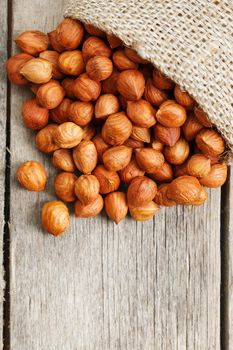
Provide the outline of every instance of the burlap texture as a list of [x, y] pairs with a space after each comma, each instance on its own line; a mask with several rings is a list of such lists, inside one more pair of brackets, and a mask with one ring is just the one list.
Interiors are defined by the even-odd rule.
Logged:
[[191, 94], [203, 109], [208, 113], [209, 117], [226, 140], [232, 155], [233, 151], [233, 0], [213, 1], [209, 0], [109, 0], [70, 0], [64, 16], [75, 18], [98, 27], [121, 38], [126, 45], [133, 48], [144, 58], [150, 61], [163, 72]]

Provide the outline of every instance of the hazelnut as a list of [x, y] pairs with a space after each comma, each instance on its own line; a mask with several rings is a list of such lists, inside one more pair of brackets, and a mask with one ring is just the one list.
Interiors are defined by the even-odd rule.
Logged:
[[197, 119], [194, 114], [190, 114], [186, 120], [186, 121], [182, 127], [183, 133], [187, 141], [191, 141], [195, 139], [196, 136], [203, 127], [203, 125], [199, 123]]
[[40, 151], [44, 153], [49, 154], [55, 151], [59, 148], [55, 143], [53, 139], [53, 135], [58, 126], [55, 124], [49, 124], [38, 132], [35, 140], [36, 146], [39, 150]]
[[66, 98], [54, 109], [50, 110], [50, 118], [56, 123], [61, 124], [69, 121], [68, 114], [69, 108], [72, 103], [72, 102], [70, 99]]
[[153, 84], [154, 84], [156, 88], [163, 90], [168, 90], [173, 89], [174, 85], [174, 83], [161, 72], [158, 69], [154, 68], [153, 73]]
[[185, 108], [182, 106], [171, 100], [168, 100], [161, 104], [156, 114], [156, 118], [159, 123], [166, 127], [171, 127], [176, 128], [182, 126], [185, 122], [187, 117]]
[[28, 84], [28, 81], [20, 72], [26, 62], [27, 62], [33, 58], [32, 56], [24, 53], [21, 53], [14, 56], [10, 57], [6, 63], [6, 68], [8, 77], [11, 82], [17, 85], [24, 85]]
[[87, 61], [86, 67], [86, 71], [90, 78], [96, 81], [101, 81], [105, 80], [110, 77], [113, 71], [113, 66], [112, 62], [108, 57], [100, 56], [94, 56]]
[[131, 159], [132, 153], [132, 149], [128, 147], [124, 146], [114, 146], [116, 147], [112, 147], [105, 151], [102, 157], [103, 161], [104, 164], [107, 169], [113, 171], [118, 171], [126, 167], [129, 163]]
[[150, 129], [148, 128], [144, 128], [136, 126], [133, 125], [132, 130], [130, 137], [135, 140], [138, 141], [144, 142], [146, 143], [150, 143]]
[[18, 47], [25, 53], [29, 54], [33, 56], [38, 56], [40, 52], [47, 50], [49, 44], [49, 40], [48, 36], [44, 33], [39, 31], [27, 31], [20, 34], [20, 35], [16, 37], [15, 41]]
[[166, 127], [158, 123], [154, 126], [153, 132], [154, 130], [154, 135], [155, 139], [161, 142], [162, 144], [170, 146], [174, 146], [179, 139], [180, 137], [181, 132], [180, 128], [174, 128]]
[[148, 61], [140, 57], [135, 50], [131, 49], [132, 48], [125, 47], [124, 50], [125, 55], [132, 61], [138, 64], [145, 64], [149, 63]]
[[54, 189], [57, 197], [63, 201], [68, 202], [72, 202], [76, 200], [76, 198], [74, 190], [75, 183], [77, 179], [77, 176], [73, 173], [65, 172], [61, 172], [55, 177], [54, 182]]
[[60, 201], [53, 201], [45, 203], [42, 209], [42, 225], [44, 229], [55, 236], [58, 236], [62, 234], [69, 228], [70, 222], [70, 218], [69, 214], [68, 209], [64, 203]]
[[176, 142], [177, 143], [173, 146], [166, 146], [164, 152], [165, 157], [168, 162], [174, 165], [179, 165], [185, 162], [189, 155], [189, 151], [190, 151], [188, 142], [185, 139], [181, 138]]
[[188, 175], [187, 168], [188, 159], [187, 161], [180, 165], [178, 165], [174, 166], [174, 172], [175, 178], [185, 175]]
[[36, 96], [38, 101], [41, 105], [42, 106], [48, 109], [53, 109], [60, 105], [65, 95], [65, 91], [64, 90], [58, 81], [52, 80], [47, 83], [40, 86], [37, 92]]
[[162, 152], [164, 147], [163, 143], [159, 142], [161, 141], [153, 140], [151, 143], [151, 148], [152, 148], [158, 151]]
[[134, 124], [140, 127], [147, 128], [149, 128], [156, 124], [155, 114], [155, 110], [154, 109], [149, 102], [141, 99], [137, 101], [131, 101], [127, 103], [127, 115]]
[[90, 37], [84, 41], [82, 49], [83, 57], [85, 62], [86, 62], [91, 58], [95, 56], [99, 56], [100, 55], [108, 58], [111, 56], [112, 52], [110, 48], [106, 45], [104, 41], [97, 37], [93, 36]]
[[206, 113], [199, 107], [195, 107], [194, 111], [195, 115], [201, 125], [202, 124], [204, 127], [208, 128], [212, 127], [212, 124], [208, 117], [207, 113]]
[[119, 171], [119, 174], [121, 179], [124, 183], [129, 184], [133, 178], [137, 177], [138, 176], [144, 176], [145, 172], [139, 168], [139, 167], [134, 157], [127, 166]]
[[74, 162], [79, 171], [80, 171], [85, 174], [89, 174], [93, 171], [97, 164], [98, 157], [96, 147], [95, 149], [95, 144], [91, 141], [82, 141], [78, 146], [73, 149], [73, 156]]
[[111, 193], [106, 196], [104, 201], [105, 205], [105, 209], [108, 216], [111, 219], [117, 224], [126, 217], [128, 211], [128, 207], [126, 198], [126, 194], [123, 192], [114, 192], [112, 193]]
[[126, 70], [120, 73], [117, 80], [117, 88], [120, 94], [128, 100], [131, 101], [139, 100], [142, 96], [144, 92], [145, 86], [145, 80], [143, 74], [137, 70], [129, 69], [131, 70]]
[[225, 149], [225, 142], [224, 140], [219, 133], [213, 130], [209, 129], [202, 129], [197, 135], [195, 140], [198, 148], [202, 153], [210, 155], [217, 156], [223, 153]]
[[128, 58], [123, 49], [119, 49], [113, 53], [112, 59], [115, 66], [119, 71], [121, 71], [129, 69], [136, 69], [138, 68], [138, 64], [132, 61]]
[[121, 113], [116, 113], [109, 116], [103, 126], [102, 131], [102, 136], [105, 142], [111, 145], [121, 145], [130, 137], [132, 129], [132, 125], [130, 121], [123, 112], [119, 112]]
[[122, 44], [122, 40], [117, 37], [114, 35], [107, 34], [107, 38], [109, 45], [112, 49], [114, 49], [121, 46]]
[[92, 174], [96, 176], [99, 182], [100, 186], [100, 192], [101, 194], [105, 194], [116, 191], [119, 188], [120, 184], [120, 179], [117, 173], [118, 172], [108, 170], [102, 165], [98, 165], [95, 169]]
[[192, 176], [198, 177], [202, 177], [206, 176], [210, 173], [211, 167], [211, 162], [208, 158], [201, 154], [193, 154], [195, 155], [191, 156], [187, 163], [187, 173]]
[[70, 122], [66, 122], [64, 123], [59, 125], [55, 130], [53, 134], [53, 139], [58, 148], [72, 148], [76, 146], [81, 142], [83, 135], [83, 131], [81, 127], [80, 127], [74, 123]]
[[96, 27], [86, 23], [83, 24], [85, 29], [90, 35], [95, 36], [101, 37], [105, 37], [105, 35], [104, 31], [103, 31], [100, 29]]
[[30, 191], [34, 191], [36, 192], [43, 191], [45, 187], [47, 179], [47, 175], [45, 170], [44, 168], [39, 162], [35, 161], [26, 161], [20, 165], [16, 173], [16, 176], [19, 183], [25, 188]]
[[52, 77], [52, 71], [53, 67], [52, 63], [46, 60], [39, 58], [33, 58], [25, 63], [21, 69], [20, 72], [27, 80], [32, 82], [36, 84], [43, 84], [48, 82]]
[[60, 44], [57, 39], [57, 31], [55, 30], [49, 33], [48, 34], [49, 40], [52, 47], [55, 51], [59, 52], [59, 53], [64, 51], [66, 50], [65, 47]]
[[126, 146], [134, 149], [139, 148], [143, 148], [144, 146], [144, 142], [142, 141], [136, 140], [132, 138], [128, 138], [124, 143], [125, 144], [122, 144]]
[[57, 42], [61, 45], [67, 50], [73, 50], [77, 48], [81, 43], [84, 35], [84, 29], [82, 25], [79, 21], [73, 19], [67, 18], [65, 18], [58, 26], [56, 29], [56, 38]]
[[102, 90], [104, 94], [112, 94], [117, 95], [118, 93], [117, 87], [116, 84], [119, 74], [119, 72], [114, 68], [113, 67], [113, 71], [110, 77], [103, 81], [102, 86]]
[[191, 110], [193, 109], [195, 102], [193, 98], [185, 91], [181, 89], [177, 84], [174, 89], [174, 93], [177, 103], [185, 107], [186, 109]]
[[151, 80], [148, 80], [145, 87], [144, 98], [153, 105], [158, 107], [164, 102], [167, 100], [168, 100], [168, 96], [167, 92], [159, 89], [154, 86]]
[[65, 91], [67, 97], [71, 99], [75, 99], [75, 97], [73, 93], [73, 88], [75, 80], [74, 78], [65, 78], [62, 82], [61, 84], [63, 88]]
[[90, 102], [83, 102], [79, 101], [77, 102], [73, 102], [69, 107], [68, 114], [69, 120], [80, 126], [85, 126], [90, 123], [94, 114], [94, 108], [92, 103]]
[[105, 118], [112, 114], [116, 113], [118, 112], [120, 108], [118, 98], [112, 94], [104, 94], [100, 96], [96, 102], [95, 107], [95, 117], [98, 118]]
[[148, 203], [153, 200], [155, 196], [157, 191], [157, 187], [156, 183], [152, 180], [145, 176], [140, 176], [133, 178], [129, 185], [127, 193], [127, 198], [129, 206], [139, 207], [144, 205]]
[[211, 166], [211, 170], [210, 171], [207, 175], [203, 177], [199, 180], [202, 185], [205, 186], [212, 188], [216, 188], [221, 186], [226, 182], [227, 176], [227, 167], [226, 163], [222, 163], [220, 164], [215, 164]]
[[98, 194], [97, 198], [93, 201], [87, 204], [85, 204], [80, 201], [79, 200], [75, 202], [75, 213], [76, 217], [87, 218], [94, 217], [98, 215], [99, 215], [103, 208], [104, 204], [104, 202], [102, 196]]
[[58, 65], [61, 72], [68, 75], [78, 76], [79, 75], [85, 71], [85, 66], [82, 55], [82, 52], [77, 50], [73, 50], [75, 51], [66, 51], [60, 54], [58, 61]]
[[150, 202], [136, 207], [132, 206], [129, 206], [129, 208], [130, 214], [133, 219], [137, 221], [146, 221], [152, 218], [160, 209], [160, 208], [155, 202], [151, 201]]
[[168, 207], [175, 206], [176, 204], [176, 202], [172, 200], [168, 199], [167, 195], [167, 191], [169, 184], [164, 184], [160, 185], [154, 199], [154, 202], [159, 205]]
[[56, 150], [53, 154], [53, 158], [52, 160], [55, 167], [67, 172], [74, 172], [76, 169], [76, 167], [74, 163], [71, 151], [68, 149], [58, 149], [60, 150]]
[[92, 80], [87, 74], [83, 74], [77, 78], [74, 83], [73, 88], [73, 92], [76, 98], [80, 99], [80, 100], [85, 102], [94, 101], [98, 98], [101, 92], [101, 86], [100, 82]]
[[38, 130], [43, 128], [48, 124], [49, 114], [48, 109], [41, 107], [37, 102], [35, 98], [34, 98], [26, 100], [23, 104], [22, 109], [22, 115], [25, 126], [33, 130]]
[[183, 175], [177, 178], [170, 183], [167, 189], [167, 197], [172, 200], [179, 204], [185, 205], [192, 204], [198, 200], [199, 200], [202, 189], [202, 187], [196, 177]]
[[171, 182], [173, 179], [173, 171], [172, 167], [169, 163], [165, 162], [164, 162], [161, 168], [152, 173], [151, 172], [151, 177], [155, 180], [161, 182]]
[[48, 61], [52, 64], [52, 78], [54, 79], [58, 79], [58, 80], [63, 78], [65, 76], [60, 72], [58, 64], [59, 54], [58, 52], [50, 50], [46, 50], [48, 51], [41, 52], [39, 56], [39, 57]]
[[164, 162], [164, 157], [162, 153], [153, 149], [154, 148], [140, 148], [135, 150], [135, 155], [136, 161], [139, 167], [140, 168], [144, 171], [149, 174], [153, 173], [160, 169], [163, 166]]
[[202, 188], [201, 192], [200, 193], [199, 199], [196, 201], [191, 204], [193, 205], [201, 205], [206, 201], [208, 197], [208, 193], [205, 188]]
[[100, 134], [98, 134], [92, 139], [94, 140], [92, 140], [95, 145], [97, 151], [98, 157], [99, 162], [102, 162], [102, 157], [105, 151], [110, 148], [110, 145], [109, 145], [105, 142]]
[[78, 198], [82, 203], [87, 204], [94, 201], [98, 196], [100, 189], [100, 185], [98, 179], [93, 175], [83, 175], [79, 177], [75, 183], [75, 193]]
[[91, 124], [86, 125], [83, 129], [83, 136], [82, 140], [88, 141], [93, 140], [91, 139], [95, 136], [96, 132], [95, 127]]

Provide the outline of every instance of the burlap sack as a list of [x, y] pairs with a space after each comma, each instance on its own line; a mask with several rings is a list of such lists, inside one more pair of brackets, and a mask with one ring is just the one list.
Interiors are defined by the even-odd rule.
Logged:
[[75, 18], [98, 27], [121, 38], [126, 45], [133, 48], [144, 58], [150, 61], [163, 72], [191, 94], [203, 109], [208, 113], [209, 117], [225, 138], [233, 155], [233, 0], [227, 0], [118, 0], [74, 0], [69, 2], [65, 16]]

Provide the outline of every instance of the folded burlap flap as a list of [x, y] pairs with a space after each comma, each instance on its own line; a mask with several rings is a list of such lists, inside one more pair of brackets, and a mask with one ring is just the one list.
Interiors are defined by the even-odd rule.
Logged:
[[233, 4], [232, 0], [150, 0], [74, 0], [69, 2], [65, 16], [75, 18], [98, 27], [119, 37], [128, 46], [133, 48], [144, 58], [150, 61], [163, 72], [191, 94], [203, 109], [225, 138], [227, 142], [232, 156], [233, 152]]

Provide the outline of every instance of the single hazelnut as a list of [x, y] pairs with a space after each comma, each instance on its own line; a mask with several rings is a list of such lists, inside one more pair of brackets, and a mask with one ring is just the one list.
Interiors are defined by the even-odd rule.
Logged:
[[48, 109], [53, 109], [60, 105], [65, 96], [65, 92], [63, 88], [58, 81], [54, 80], [52, 80], [47, 83], [41, 85], [38, 90], [36, 95], [37, 99], [41, 106], [42, 106]]
[[145, 64], [149, 63], [148, 61], [140, 57], [135, 50], [131, 49], [132, 48], [125, 47], [124, 50], [126, 56], [132, 61], [138, 64]]
[[37, 102], [35, 98], [33, 98], [25, 101], [22, 106], [22, 115], [25, 126], [33, 130], [39, 130], [45, 127], [48, 123], [49, 117], [49, 113], [48, 109], [41, 107]]
[[87, 74], [81, 74], [75, 81], [73, 87], [73, 92], [76, 98], [77, 98], [84, 102], [95, 101], [99, 96], [101, 92], [101, 86], [100, 82], [92, 80]]
[[150, 143], [151, 137], [150, 133], [150, 129], [148, 128], [144, 128], [137, 126], [133, 125], [132, 130], [130, 137], [135, 140], [138, 141], [144, 142], [146, 143]]
[[165, 162], [164, 162], [161, 168], [150, 174], [153, 179], [159, 182], [171, 182], [173, 179], [173, 171], [172, 167], [169, 163]]
[[100, 55], [106, 57], [110, 57], [112, 53], [111, 49], [106, 45], [104, 41], [97, 37], [93, 36], [91, 36], [84, 41], [82, 49], [83, 57], [85, 62], [86, 62], [91, 58], [95, 56], [99, 56]]
[[68, 114], [69, 108], [72, 103], [72, 102], [70, 99], [66, 98], [64, 98], [60, 104], [54, 109], [51, 109], [50, 112], [50, 119], [56, 123], [61, 124], [69, 121], [69, 117]]
[[80, 171], [85, 174], [88, 174], [92, 172], [95, 168], [97, 164], [98, 157], [96, 147], [95, 149], [95, 144], [91, 141], [82, 141], [80, 144], [73, 149], [73, 156], [74, 162], [79, 171]]
[[103, 208], [104, 204], [104, 202], [102, 196], [98, 194], [97, 198], [93, 201], [87, 204], [85, 204], [80, 201], [79, 200], [75, 202], [75, 213], [76, 217], [85, 218], [95, 217], [95, 216], [99, 215]]
[[203, 125], [199, 123], [198, 119], [196, 118], [194, 114], [190, 114], [187, 118], [185, 123], [183, 124], [182, 129], [184, 136], [187, 141], [191, 141], [195, 139], [196, 136], [203, 127]]
[[200, 124], [201, 124], [205, 127], [208, 128], [212, 127], [212, 124], [208, 117], [207, 113], [206, 113], [199, 107], [195, 107], [194, 110], [195, 115], [197, 118]]
[[59, 69], [58, 62], [59, 57], [59, 53], [55, 51], [49, 50], [42, 52], [39, 55], [39, 57], [48, 61], [51, 63], [52, 63], [52, 78], [55, 79], [59, 79], [57, 80], [63, 79], [64, 76]]
[[166, 127], [158, 123], [153, 127], [154, 135], [155, 139], [159, 141], [163, 144], [169, 146], [174, 146], [179, 139], [180, 137], [181, 132], [180, 128], [174, 128]]
[[68, 75], [78, 76], [79, 75], [85, 71], [85, 66], [82, 55], [82, 52], [77, 50], [73, 50], [75, 51], [66, 51], [60, 54], [58, 61], [58, 65], [61, 72]]
[[181, 89], [177, 84], [174, 89], [174, 95], [177, 102], [179, 104], [185, 107], [186, 109], [191, 110], [193, 109], [195, 102], [193, 98], [185, 91]]
[[80, 127], [74, 123], [70, 122], [66, 122], [64, 123], [59, 125], [55, 130], [53, 134], [53, 139], [58, 148], [72, 148], [76, 146], [81, 142], [83, 135], [83, 131], [81, 127]]
[[128, 69], [136, 69], [138, 68], [138, 64], [134, 62], [130, 59], [128, 57], [123, 49], [119, 49], [113, 53], [112, 59], [115, 66], [119, 71], [127, 70]]
[[131, 148], [124, 146], [114, 146], [116, 147], [112, 147], [105, 151], [102, 157], [103, 161], [104, 164], [107, 169], [113, 171], [118, 171], [122, 169], [128, 165], [131, 159], [132, 153], [132, 148]]
[[196, 201], [191, 204], [196, 206], [197, 204], [198, 206], [203, 204], [207, 199], [208, 198], [208, 194], [207, 190], [203, 187], [200, 193], [199, 199]]
[[66, 172], [61, 172], [55, 177], [54, 182], [54, 188], [56, 196], [60, 199], [65, 202], [72, 202], [76, 200], [76, 198], [74, 190], [75, 183], [77, 179], [77, 177], [74, 173]]
[[100, 189], [100, 185], [98, 179], [93, 175], [88, 174], [90, 175], [83, 175], [79, 177], [75, 183], [75, 187], [74, 189], [77, 197], [82, 203], [87, 204], [94, 201], [98, 196]]
[[152, 146], [150, 147], [156, 150], [162, 152], [164, 147], [163, 143], [161, 143], [161, 142], [157, 140], [153, 140], [150, 145]]
[[58, 149], [53, 153], [53, 157], [52, 161], [54, 166], [59, 169], [68, 172], [74, 172], [76, 169], [76, 167], [74, 163], [71, 151], [68, 149]]
[[68, 209], [64, 203], [60, 201], [53, 201], [45, 203], [42, 209], [42, 215], [41, 217], [42, 221], [42, 225], [44, 229], [55, 236], [58, 236], [62, 234], [69, 228], [70, 224], [70, 218], [69, 214]]
[[172, 200], [168, 199], [167, 195], [167, 191], [169, 184], [161, 184], [158, 188], [158, 190], [155, 196], [154, 201], [157, 204], [161, 206], [171, 207], [176, 205], [176, 202]]
[[74, 102], [69, 106], [68, 113], [69, 120], [80, 126], [85, 126], [90, 123], [93, 117], [94, 113], [94, 108], [92, 103], [91, 102], [87, 102], [77, 101], [78, 102]]
[[134, 149], [139, 148], [143, 148], [144, 146], [144, 142], [142, 141], [136, 140], [132, 138], [128, 138], [124, 143], [125, 144], [122, 144], [126, 146]]
[[188, 161], [187, 159], [186, 162], [182, 163], [184, 164], [174, 166], [174, 174], [175, 178], [185, 175], [188, 175], [187, 169], [187, 165]]
[[24, 85], [28, 84], [28, 80], [20, 73], [21, 69], [22, 69], [26, 62], [30, 61], [33, 57], [30, 55], [23, 53], [21, 53], [14, 56], [10, 57], [6, 63], [6, 68], [8, 77], [11, 82], [17, 85]]
[[44, 33], [39, 31], [27, 31], [20, 34], [20, 35], [16, 37], [15, 42], [20, 49], [25, 53], [29, 54], [33, 56], [38, 56], [40, 52], [47, 50], [49, 44], [49, 40], [48, 36]]
[[43, 59], [39, 58], [33, 58], [25, 63], [21, 69], [20, 72], [27, 80], [37, 84], [43, 84], [48, 82], [52, 77], [52, 69], [53, 67], [51, 63]]
[[192, 176], [198, 177], [202, 177], [206, 176], [210, 173], [211, 167], [211, 162], [208, 158], [201, 154], [195, 154], [191, 156], [187, 163], [187, 173]]
[[164, 90], [168, 90], [173, 89], [174, 85], [174, 82], [168, 78], [158, 70], [159, 69], [154, 68], [153, 73], [153, 84], [159, 89]]
[[110, 77], [103, 81], [102, 86], [102, 92], [105, 94], [110, 94], [117, 95], [118, 93], [117, 87], [116, 84], [119, 74], [119, 72], [114, 68], [113, 67], [113, 71]]
[[156, 114], [156, 118], [159, 123], [166, 127], [171, 127], [176, 128], [182, 126], [185, 122], [187, 117], [185, 108], [174, 101], [172, 100], [168, 100], [166, 101], [160, 105], [159, 109]]
[[108, 57], [100, 56], [94, 56], [87, 61], [86, 67], [86, 71], [89, 77], [94, 80], [97, 81], [101, 81], [105, 80], [110, 77], [113, 71], [113, 66], [112, 62]]
[[157, 107], [158, 107], [164, 102], [167, 100], [168, 100], [168, 96], [167, 92], [159, 89], [155, 87], [150, 79], [147, 82], [145, 87], [144, 98], [153, 105]]
[[47, 179], [47, 175], [45, 170], [44, 168], [39, 162], [35, 161], [26, 161], [20, 165], [16, 173], [16, 177], [19, 183], [25, 188], [30, 191], [34, 191], [36, 192], [43, 191], [45, 187]]
[[100, 134], [97, 134], [92, 140], [95, 145], [97, 151], [99, 163], [100, 161], [102, 164], [102, 157], [105, 151], [110, 148], [110, 145], [109, 145], [105, 142]]
[[90, 141], [94, 137], [96, 133], [96, 130], [94, 126], [95, 125], [89, 124], [83, 127], [83, 135], [82, 140], [86, 141]]
[[144, 92], [145, 86], [145, 80], [143, 74], [137, 70], [129, 69], [131, 70], [126, 70], [121, 72], [118, 77], [117, 82], [117, 88], [120, 94], [124, 97], [129, 101], [132, 101], [139, 100], [142, 96]]
[[144, 205], [148, 203], [153, 200], [155, 196], [157, 191], [157, 187], [156, 183], [152, 180], [145, 176], [140, 176], [133, 178], [129, 185], [127, 193], [127, 198], [129, 206], [139, 207]]
[[126, 195], [124, 192], [115, 192], [111, 193], [106, 196], [104, 201], [105, 205], [105, 209], [108, 216], [111, 219], [117, 224], [118, 224], [126, 217], [128, 210]]
[[202, 187], [196, 177], [183, 175], [177, 178], [172, 181], [169, 185], [167, 189], [167, 195], [168, 199], [170, 199], [174, 201], [178, 204], [184, 205], [188, 205], [193, 203], [199, 200], [202, 189]]
[[127, 115], [134, 124], [140, 127], [147, 128], [149, 128], [156, 124], [155, 113], [155, 111], [151, 104], [147, 101], [141, 99], [137, 101], [129, 101], [127, 104]]
[[124, 168], [119, 171], [119, 175], [121, 179], [124, 183], [129, 184], [133, 178], [137, 177], [138, 176], [144, 176], [145, 172], [146, 171], [141, 170], [138, 165], [134, 157], [132, 159], [128, 165]]
[[101, 37], [105, 37], [105, 32], [98, 28], [89, 24], [85, 23], [83, 23], [85, 29], [90, 35], [95, 36]]
[[154, 148], [140, 148], [135, 150], [135, 155], [136, 161], [140, 169], [141, 169], [147, 173], [150, 174], [154, 173], [162, 167], [164, 163], [164, 157], [162, 153], [153, 149]]
[[39, 150], [40, 151], [44, 153], [49, 154], [57, 150], [60, 147], [54, 142], [53, 137], [53, 135], [58, 126], [55, 124], [49, 124], [38, 132], [35, 139], [36, 146]]
[[227, 167], [226, 163], [222, 163], [220, 164], [215, 164], [211, 166], [211, 170], [210, 171], [207, 175], [203, 177], [199, 180], [202, 185], [205, 186], [212, 188], [216, 188], [221, 186], [226, 182], [227, 176]]
[[60, 53], [61, 52], [65, 51], [67, 49], [59, 43], [57, 39], [57, 31], [55, 30], [49, 33], [48, 34], [49, 40], [52, 47], [55, 51]]
[[160, 209], [160, 208], [155, 202], [151, 201], [150, 202], [136, 207], [132, 206], [129, 206], [129, 208], [130, 214], [133, 219], [137, 221], [146, 221], [152, 218]]
[[98, 179], [100, 186], [100, 192], [101, 194], [105, 194], [116, 191], [119, 188], [120, 184], [120, 179], [116, 171], [112, 171], [108, 170], [102, 165], [98, 165], [95, 169], [92, 174]]
[[210, 155], [217, 156], [223, 153], [225, 149], [225, 142], [224, 140], [219, 133], [211, 129], [202, 129], [197, 135], [195, 139], [198, 148], [202, 153]]
[[168, 162], [174, 165], [179, 165], [185, 162], [186, 159], [188, 158], [190, 150], [188, 142], [185, 139], [181, 138], [176, 142], [177, 143], [173, 146], [166, 146], [164, 152], [165, 157]]
[[117, 37], [114, 35], [107, 34], [107, 38], [109, 45], [112, 48], [110, 49], [114, 49], [120, 47], [122, 44], [122, 40]]
[[100, 96], [96, 102], [95, 107], [95, 117], [98, 118], [105, 118], [112, 114], [116, 113], [119, 111], [120, 107], [118, 99], [115, 95], [111, 94], [104, 94]]
[[56, 29], [56, 38], [57, 42], [61, 45], [67, 50], [73, 50], [77, 48], [81, 43], [84, 35], [84, 30], [83, 26], [79, 21], [69, 18], [65, 18], [58, 26]]
[[73, 78], [65, 78], [61, 83], [62, 86], [65, 91], [67, 97], [71, 99], [75, 99], [75, 97], [73, 93], [73, 88], [75, 81], [75, 79]]
[[105, 142], [111, 145], [121, 145], [130, 137], [132, 129], [132, 125], [130, 121], [127, 117], [124, 112], [119, 112], [121, 113], [116, 113], [109, 116], [105, 122], [105, 123], [102, 128], [102, 136]]

